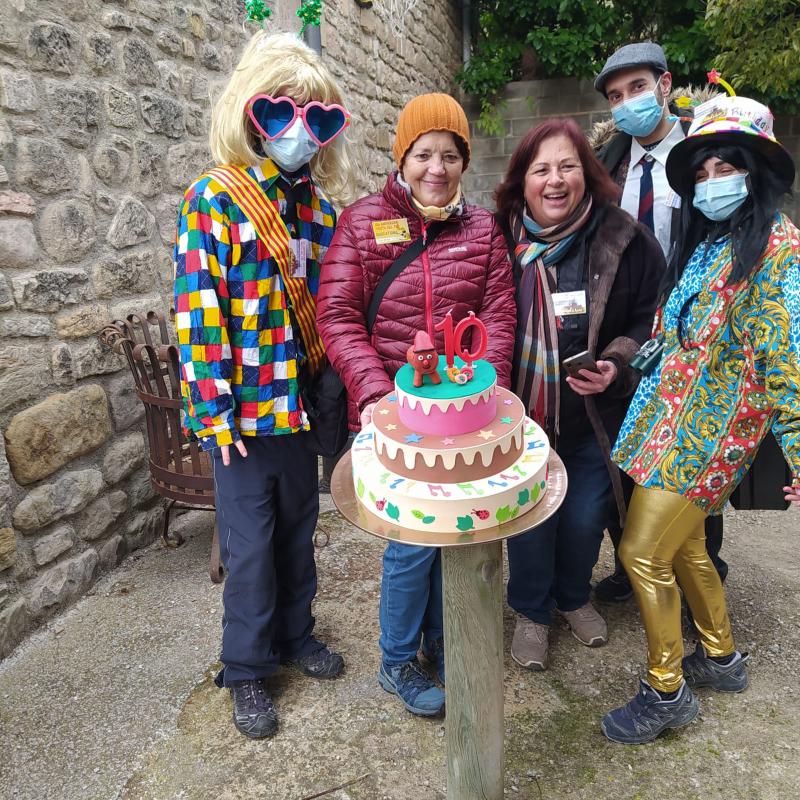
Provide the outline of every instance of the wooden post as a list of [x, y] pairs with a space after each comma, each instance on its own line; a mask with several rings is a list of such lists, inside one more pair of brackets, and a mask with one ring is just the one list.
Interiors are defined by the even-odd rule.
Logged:
[[446, 672], [446, 716], [448, 773], [447, 800], [502, 800], [504, 777], [503, 753], [504, 731], [503, 698], [502, 569], [502, 541], [483, 544], [443, 548], [444, 633]]

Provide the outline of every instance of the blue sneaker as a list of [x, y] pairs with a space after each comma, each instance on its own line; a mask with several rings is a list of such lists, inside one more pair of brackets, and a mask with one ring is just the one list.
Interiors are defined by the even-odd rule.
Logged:
[[626, 744], [642, 744], [654, 740], [665, 730], [683, 727], [695, 719], [699, 712], [699, 705], [688, 685], [684, 682], [673, 700], [663, 700], [660, 694], [642, 679], [639, 692], [627, 705], [613, 710], [604, 717], [601, 724], [603, 732], [607, 738], [615, 742]]
[[435, 639], [429, 640], [425, 638], [423, 640], [421, 651], [425, 661], [435, 668], [437, 678], [444, 687], [445, 683], [445, 651], [443, 638], [441, 637]]
[[748, 654], [735, 651], [734, 656], [730, 663], [725, 665], [720, 664], [709, 658], [702, 644], [699, 642], [693, 654], [683, 658], [682, 668], [687, 684], [693, 688], [704, 687], [710, 687], [719, 692], [739, 693], [748, 687], [748, 676], [745, 667], [745, 663], [749, 658]]
[[382, 688], [392, 694], [396, 694], [403, 703], [406, 709], [413, 714], [423, 716], [436, 716], [443, 711], [445, 704], [445, 694], [434, 683], [421, 667], [417, 659], [398, 665], [387, 665], [382, 661], [378, 676], [378, 680]]

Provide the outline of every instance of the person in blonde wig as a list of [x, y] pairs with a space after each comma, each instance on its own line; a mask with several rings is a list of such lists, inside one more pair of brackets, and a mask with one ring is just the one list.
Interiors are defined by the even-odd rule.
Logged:
[[263, 738], [276, 732], [279, 720], [266, 681], [284, 663], [293, 663], [304, 675], [331, 679], [342, 673], [343, 658], [314, 637], [311, 604], [317, 589], [312, 539], [318, 515], [317, 455], [307, 446], [309, 423], [300, 398], [299, 373], [314, 374], [325, 366], [325, 352], [314, 321], [321, 261], [331, 241], [335, 223], [334, 203], [347, 203], [352, 179], [343, 133], [350, 121], [339, 88], [316, 54], [293, 36], [258, 33], [252, 37], [212, 113], [210, 144], [217, 166], [195, 180], [185, 193], [180, 209], [175, 244], [175, 318], [180, 354], [186, 428], [212, 456], [221, 557], [226, 569], [221, 663], [216, 685], [231, 688], [235, 728], [250, 738]]
[[[263, 159], [259, 135], [248, 116], [240, 113], [249, 99], [260, 94], [292, 97], [299, 106], [313, 100], [328, 104], [343, 105], [342, 94], [332, 75], [316, 53], [290, 33], [270, 34], [260, 30], [249, 41], [235, 70], [212, 111], [209, 144], [213, 158], [218, 165], [227, 164], [251, 165], [260, 163]], [[336, 207], [342, 208], [354, 199], [354, 182], [346, 135], [342, 135], [330, 146], [321, 148], [312, 158], [309, 165], [316, 184]], [[268, 58], [269, 54], [279, 50], [282, 55], [280, 59]]]

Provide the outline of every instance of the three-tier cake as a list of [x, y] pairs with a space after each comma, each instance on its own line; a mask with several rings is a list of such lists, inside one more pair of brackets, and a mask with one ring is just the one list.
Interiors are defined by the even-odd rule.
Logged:
[[[406, 528], [439, 532], [467, 532], [491, 528], [528, 512], [542, 499], [547, 488], [549, 443], [542, 429], [526, 416], [522, 402], [512, 393], [498, 386], [494, 367], [483, 359], [466, 365], [458, 359], [451, 364], [440, 364], [435, 368], [440, 380], [421, 381], [411, 364], [404, 365], [395, 376], [395, 390], [381, 399], [373, 409], [372, 422], [356, 436], [352, 449], [353, 478], [358, 499], [372, 514]], [[470, 376], [463, 382], [456, 382], [459, 373]]]

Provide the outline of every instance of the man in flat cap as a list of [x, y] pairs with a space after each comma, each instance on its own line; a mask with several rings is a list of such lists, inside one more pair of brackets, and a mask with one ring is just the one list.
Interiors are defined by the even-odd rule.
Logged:
[[[662, 48], [656, 43], [644, 42], [624, 46], [611, 55], [595, 80], [595, 88], [607, 97], [617, 133], [597, 154], [623, 190], [621, 207], [648, 227], [654, 233], [667, 257], [670, 251], [673, 218], [680, 201], [668, 185], [665, 169], [666, 160], [672, 147], [685, 137], [684, 128], [670, 109], [667, 100], [672, 87], [672, 80]], [[685, 120], [687, 130], [690, 120]]]
[[[685, 137], [691, 122], [691, 111], [668, 104], [672, 81], [663, 49], [653, 41], [624, 45], [609, 57], [593, 85], [608, 99], [614, 124], [592, 134], [597, 154], [623, 191], [620, 206], [655, 234], [669, 262], [673, 239], [678, 227], [680, 200], [667, 181], [665, 166], [670, 150]], [[632, 596], [632, 587], [619, 560], [615, 558], [615, 572], [595, 586], [595, 597], [602, 602], [622, 602]], [[722, 516], [707, 518], [706, 543], [709, 554], [723, 581], [727, 571], [727, 565], [719, 556], [722, 540]], [[622, 535], [617, 516], [613, 512], [607, 528], [616, 552]], [[628, 499], [632, 491], [633, 483], [624, 476], [623, 483]]]

